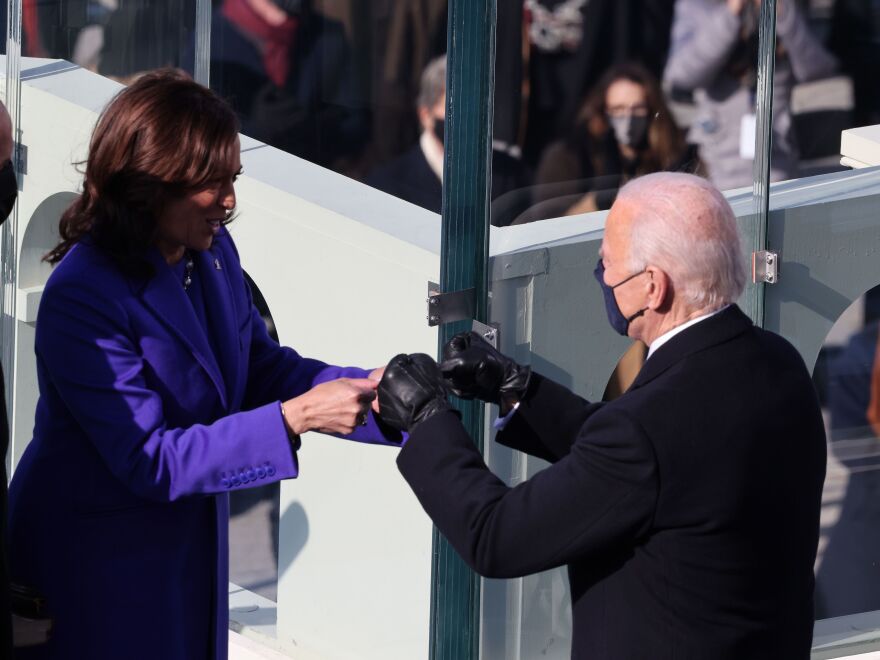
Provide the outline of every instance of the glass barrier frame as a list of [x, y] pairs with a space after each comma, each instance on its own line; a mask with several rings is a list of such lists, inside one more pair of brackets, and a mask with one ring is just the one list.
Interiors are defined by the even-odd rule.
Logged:
[[[497, 9], [495, 0], [484, 3], [450, 0], [447, 38], [447, 124], [449, 137], [445, 151], [441, 239], [441, 291], [448, 292], [473, 289], [475, 300], [475, 319], [486, 323], [488, 308], [488, 272], [492, 136], [493, 130], [495, 39]], [[432, 591], [429, 657], [435, 660], [475, 659], [479, 657], [480, 580], [465, 564], [446, 539], [434, 527], [432, 561]], [[457, 401], [463, 423], [482, 452], [484, 442], [484, 405], [477, 401]], [[442, 347], [455, 333], [469, 329], [469, 320], [441, 325], [439, 335], [438, 356], [442, 355]]]
[[[10, 216], [0, 231], [0, 272], [2, 292], [0, 296], [0, 359], [5, 367], [3, 371], [5, 404], [8, 412], [14, 410], [16, 325], [16, 293], [18, 286], [18, 265], [19, 221], [18, 204], [16, 204]], [[21, 191], [23, 184], [23, 176], [26, 172], [25, 152], [22, 146], [20, 115], [22, 0], [8, 0], [6, 34], [6, 75], [3, 100], [11, 119], [14, 139], [13, 164], [18, 175], [18, 186]], [[7, 478], [11, 473], [11, 450], [4, 458]], [[10, 415], [8, 420], [11, 427], [14, 417]]]
[[[476, 321], [488, 321], [490, 194], [497, 0], [481, 3], [449, 0], [447, 98], [447, 148], [445, 157], [442, 217], [441, 291], [448, 292], [474, 288]], [[479, 658], [481, 581], [467, 567], [437, 530], [433, 531], [430, 655], [431, 659], [472, 659]], [[753, 195], [754, 213], [744, 224], [744, 234], [752, 251], [784, 248], [793, 262], [806, 243], [797, 249], [782, 244], [796, 237], [768, 229], [770, 210], [769, 164], [772, 138], [772, 99], [776, 41], [775, 27], [778, 0], [762, 0], [760, 18], [757, 123]], [[16, 289], [17, 285], [18, 207], [0, 232], [0, 274], [3, 288], [0, 302], [0, 357], [5, 368], [7, 410], [14, 411]], [[6, 81], [3, 97], [12, 118], [16, 144], [14, 159], [21, 190], [26, 172], [26, 157], [22, 143], [19, 99], [21, 82], [22, 0], [7, 0]], [[750, 284], [743, 300], [744, 310], [760, 325], [765, 325], [765, 311], [769, 306], [795, 316], [801, 312], [785, 306], [788, 284], [781, 285]], [[211, 35], [210, 0], [197, 0], [195, 80], [209, 85]], [[465, 426], [482, 450], [485, 434], [484, 407], [472, 402], [460, 405]], [[453, 334], [469, 327], [469, 321], [442, 325], [438, 350]], [[773, 313], [766, 326], [787, 336], [785, 319]], [[873, 272], [874, 266], [867, 262], [858, 269]], [[813, 323], [792, 318], [791, 324]]]

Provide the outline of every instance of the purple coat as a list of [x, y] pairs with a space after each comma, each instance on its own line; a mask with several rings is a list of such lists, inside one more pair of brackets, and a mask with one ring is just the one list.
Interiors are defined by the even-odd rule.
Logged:
[[[10, 491], [10, 543], [13, 580], [34, 587], [45, 595], [55, 622], [53, 641], [25, 657], [148, 660], [226, 659], [227, 655], [228, 492], [298, 476], [298, 464], [280, 413], [279, 401], [301, 394], [320, 382], [342, 377], [365, 377], [364, 370], [330, 366], [274, 344], [254, 307], [233, 242], [224, 229], [211, 250], [196, 255], [195, 277], [201, 278], [216, 355], [178, 278], [154, 249], [149, 256], [157, 274], [148, 280], [128, 277], [88, 240], [77, 245], [56, 268], [45, 287], [39, 310], [35, 344], [40, 395], [33, 438], [15, 472]], [[350, 439], [387, 444], [371, 415], [368, 425]]]

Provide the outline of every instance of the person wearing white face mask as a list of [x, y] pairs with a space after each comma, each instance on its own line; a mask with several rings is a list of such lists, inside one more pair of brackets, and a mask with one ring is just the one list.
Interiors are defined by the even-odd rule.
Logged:
[[657, 80], [649, 71], [637, 64], [623, 64], [609, 70], [583, 103], [572, 135], [547, 147], [538, 167], [533, 195], [534, 206], [517, 223], [610, 208], [618, 189], [631, 178], [658, 171], [681, 171], [701, 174], [700, 162], [695, 148], [687, 144], [667, 107]]

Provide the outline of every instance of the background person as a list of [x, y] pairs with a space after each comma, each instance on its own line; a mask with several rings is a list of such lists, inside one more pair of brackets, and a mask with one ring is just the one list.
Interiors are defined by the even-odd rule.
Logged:
[[575, 129], [569, 137], [551, 144], [543, 154], [536, 174], [533, 198], [536, 205], [522, 221], [583, 213], [610, 208], [618, 189], [631, 178], [658, 171], [685, 171], [694, 173], [700, 170], [699, 159], [695, 148], [688, 145], [670, 113], [657, 80], [650, 72], [639, 64], [629, 63], [611, 68], [587, 97], [580, 109]]
[[796, 350], [782, 338], [754, 326], [735, 305], [746, 280], [734, 214], [723, 196], [705, 180], [686, 174], [663, 173], [644, 176], [623, 187], [609, 215], [596, 274], [613, 328], [650, 346], [649, 358], [630, 390], [608, 404], [589, 402], [494, 350], [475, 333], [459, 335], [446, 346], [443, 372], [455, 394], [500, 404], [506, 419], [497, 441], [553, 464], [512, 489], [491, 473], [448, 402], [439, 367], [427, 356], [398, 356], [390, 362], [378, 389], [384, 421], [412, 433], [398, 456], [398, 466], [428, 514], [466, 562], [482, 576], [497, 578], [517, 577], [568, 564], [573, 614], [573, 657], [599, 660], [685, 657], [717, 660], [810, 658], [813, 624], [813, 580], [826, 452], [824, 425], [810, 376]]
[[[444, 55], [431, 61], [423, 72], [420, 90], [416, 105], [421, 131], [418, 143], [402, 155], [377, 169], [364, 181], [369, 185], [399, 198], [436, 213], [441, 213], [444, 157], [447, 63]], [[502, 151], [492, 149], [491, 188], [493, 200], [503, 199], [492, 203], [492, 225], [506, 225], [526, 206], [528, 181], [526, 170], [519, 160]]]
[[358, 158], [369, 137], [369, 115], [359, 97], [350, 44], [342, 24], [325, 16], [312, 0], [222, 0], [215, 9], [212, 18], [210, 76], [212, 87], [232, 104], [239, 116], [244, 134], [322, 166], [342, 169]]
[[34, 436], [20, 462], [11, 485], [11, 562], [14, 581], [42, 593], [55, 626], [48, 644], [32, 649], [38, 658], [185, 660], [226, 657], [228, 630], [228, 492], [298, 476], [299, 435], [313, 429], [367, 442], [388, 443], [369, 411], [376, 384], [365, 370], [330, 366], [272, 342], [252, 302], [233, 242], [225, 228], [236, 201], [233, 184], [241, 169], [237, 119], [222, 99], [176, 71], [148, 73], [117, 95], [100, 116], [90, 143], [82, 194], [61, 217], [61, 242], [47, 257], [56, 265], [41, 299], [35, 344], [39, 390]]
[[[694, 92], [696, 115], [688, 138], [698, 146], [710, 180], [722, 190], [751, 185], [753, 180], [758, 44], [758, 20], [761, 0], [676, 0], [671, 47], [663, 81], [674, 89]], [[837, 61], [812, 34], [795, 0], [781, 0], [777, 5], [777, 47], [773, 85], [773, 128], [771, 162], [771, 180], [792, 178], [797, 172], [798, 152], [792, 129], [791, 94], [794, 84], [828, 77], [836, 71]]]

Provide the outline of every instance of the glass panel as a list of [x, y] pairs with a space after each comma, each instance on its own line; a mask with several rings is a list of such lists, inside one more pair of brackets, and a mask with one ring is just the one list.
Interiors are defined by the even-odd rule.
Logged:
[[[445, 75], [422, 76], [427, 66], [446, 49], [446, 3], [293, 2], [278, 0], [226, 0], [212, 3], [210, 83], [231, 102], [242, 122], [241, 155], [244, 173], [236, 183], [236, 220], [229, 225], [258, 310], [274, 325], [278, 341], [305, 355], [336, 364], [375, 367], [401, 351], [436, 353], [437, 333], [424, 322], [427, 282], [439, 280], [441, 178], [433, 167], [443, 161], [442, 140], [422, 151], [422, 135], [438, 136], [444, 115]], [[432, 525], [395, 469], [395, 450], [308, 432], [302, 439], [300, 478], [264, 489], [238, 490], [231, 497], [230, 579], [237, 585], [230, 597], [232, 625], [273, 638], [267, 644], [291, 654], [408, 660], [428, 654]], [[90, 134], [101, 109], [122, 87], [153, 68], [171, 65], [195, 73], [195, 54], [205, 35], [195, 35], [197, 0], [174, 2], [25, 0], [23, 76], [21, 81], [22, 129], [28, 159], [19, 202], [21, 227], [17, 323], [15, 404], [13, 431], [17, 459], [31, 442], [38, 394], [34, 348], [39, 302], [52, 269], [40, 259], [58, 243], [58, 218], [81, 190], [84, 177], [74, 164], [86, 160]], [[427, 182], [433, 212], [407, 203], [392, 187], [414, 171], [417, 187]], [[387, 182], [382, 191], [361, 184], [366, 179]]]
[[194, 33], [196, 0], [172, 0], [160, 3], [141, 0], [23, 0], [22, 29], [22, 52], [23, 56], [63, 59], [121, 82], [125, 82], [149, 70], [176, 65], [192, 74], [194, 66]]
[[872, 558], [872, 539], [876, 516], [871, 495], [876, 479], [876, 438], [873, 426], [874, 389], [880, 272], [875, 255], [877, 247], [876, 210], [880, 194], [880, 170], [873, 168], [828, 174], [777, 184], [772, 190], [768, 244], [782, 255], [779, 283], [765, 289], [765, 327], [783, 335], [795, 345], [814, 374], [814, 380], [825, 417], [829, 445], [827, 474], [822, 499], [821, 535], [817, 559], [816, 618], [813, 649], [820, 657], [840, 657], [880, 650], [878, 634], [880, 604], [876, 600], [877, 565]]
[[[791, 205], [792, 190], [802, 191], [810, 201], [804, 208], [772, 211], [767, 248], [782, 253], [781, 287], [767, 287], [766, 321], [794, 341], [810, 364], [818, 352], [814, 376], [826, 412], [829, 446], [827, 478], [823, 495], [823, 521], [817, 569], [815, 649], [822, 649], [827, 658], [880, 649], [875, 634], [866, 633], [856, 649], [851, 632], [876, 630], [880, 605], [874, 597], [877, 567], [871, 559], [874, 515], [870, 494], [876, 480], [873, 457], [876, 445], [872, 416], [874, 339], [877, 332], [876, 285], [880, 278], [873, 259], [858, 250], [845, 256], [834, 252], [841, 245], [872, 246], [876, 215], [868, 205], [876, 204], [878, 172], [866, 168], [880, 164], [880, 100], [876, 84], [880, 38], [880, 5], [840, 0], [833, 2], [780, 2], [777, 18], [777, 49], [771, 170], [774, 181], [793, 180], [775, 185], [770, 204], [781, 208]], [[839, 199], [825, 195], [836, 188], [849, 191]]]
[[821, 349], [814, 374], [817, 390], [824, 407], [828, 423], [829, 461], [823, 499], [823, 532], [817, 564], [816, 589], [816, 618], [825, 619], [880, 610], [880, 571], [875, 560], [877, 548], [872, 542], [878, 513], [874, 495], [880, 485], [880, 442], [880, 371], [877, 353], [880, 325], [880, 288], [875, 287], [853, 303], [835, 323]]
[[[446, 48], [446, 3], [368, 3], [339, 0], [223, 0], [212, 4], [209, 85], [232, 104], [241, 122], [244, 176], [238, 189], [241, 218], [231, 228], [248, 272], [270, 311], [280, 340], [307, 355], [343, 364], [382, 364], [399, 351], [436, 353], [436, 333], [425, 325], [424, 302], [427, 280], [438, 281], [443, 148], [435, 142], [423, 149], [422, 133], [438, 134], [445, 112], [445, 69], [439, 60]], [[399, 478], [387, 452], [308, 436], [302, 442], [303, 478], [232, 503], [240, 513], [233, 521], [231, 560], [245, 587], [278, 602], [276, 606], [248, 602], [233, 611], [233, 619], [258, 631], [270, 619], [280, 644], [333, 657], [411, 658], [425, 656], [429, 633], [431, 524]], [[370, 329], [352, 333], [352, 322], [380, 331], [375, 321], [387, 305], [389, 318], [404, 319], [381, 340]], [[286, 267], [280, 272], [265, 254], [274, 248]], [[386, 613], [394, 610], [409, 622], [403, 627]]]
[[212, 25], [210, 78], [212, 87], [229, 99], [240, 116], [244, 134], [322, 166], [368, 182], [399, 197], [439, 213], [443, 148], [430, 142], [429, 161], [420, 156], [419, 139], [425, 128], [441, 131], [445, 107], [445, 71], [439, 63], [425, 73], [425, 66], [446, 52], [446, 2], [429, 2], [421, 6], [315, 0], [276, 3], [269, 0], [225, 0], [215, 3]]
[[[592, 232], [599, 232], [621, 186], [634, 178], [658, 171], [680, 171], [706, 177], [736, 201], [744, 234], [754, 235], [753, 168], [756, 155], [756, 106], [760, 3], [756, 1], [686, 0], [641, 3], [564, 0], [528, 0], [498, 5], [492, 204], [493, 233], [489, 250], [494, 260], [491, 319], [501, 323], [503, 344], [540, 372], [557, 379], [590, 400], [610, 399], [626, 390], [645, 360], [646, 346], [615, 336], [607, 326], [601, 293], [591, 277], [599, 246]], [[562, 569], [509, 582], [485, 581], [483, 608], [483, 658], [569, 657], [570, 631], [566, 575]], [[491, 468], [514, 484], [546, 466], [540, 459], [515, 454], [493, 443], [486, 443]], [[524, 271], [500, 266], [521, 253], [534, 254], [535, 261]], [[557, 250], [575, 250], [569, 272], [559, 273]], [[602, 345], [584, 350], [583, 336]], [[586, 310], [596, 308], [596, 317], [588, 316]], [[542, 265], [542, 249], [550, 266]]]
[[854, 81], [870, 74], [873, 60], [865, 59], [857, 61], [852, 57], [855, 51], [864, 57], [872, 46], [868, 33], [875, 30], [867, 16], [860, 18], [859, 32], [843, 35], [844, 23], [853, 21], [853, 8], [858, 4], [857, 12], [878, 12], [873, 3], [852, 3], [845, 1], [835, 2], [778, 2], [776, 26], [777, 39], [773, 104], [773, 148], [771, 156], [771, 182], [842, 170], [840, 159], [841, 131], [861, 124], [856, 117], [866, 118], [878, 109], [871, 109], [874, 86], [862, 85], [858, 104], [855, 95]]

